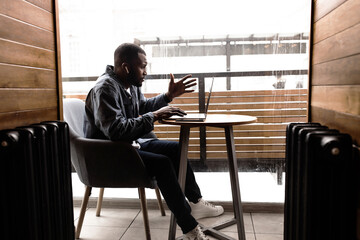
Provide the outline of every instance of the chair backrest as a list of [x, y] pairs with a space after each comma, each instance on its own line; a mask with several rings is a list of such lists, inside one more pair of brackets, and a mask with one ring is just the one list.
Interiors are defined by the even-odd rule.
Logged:
[[93, 139], [85, 138], [83, 130], [85, 111], [85, 104], [82, 100], [76, 99], [64, 99], [63, 104], [64, 121], [68, 123], [69, 127], [71, 151], [71, 160], [80, 179], [85, 185], [95, 187], [123, 187], [127, 188], [138, 187], [155, 187], [155, 182], [148, 175], [144, 165], [139, 155], [132, 145], [126, 142], [114, 141], [99, 139]]
[[83, 131], [85, 112], [85, 104], [82, 100], [78, 99], [73, 99], [69, 98], [71, 99], [64, 99], [63, 104], [63, 111], [64, 119], [68, 124], [70, 128], [70, 134], [74, 134], [74, 133], [81, 137], [84, 137], [84, 129]]

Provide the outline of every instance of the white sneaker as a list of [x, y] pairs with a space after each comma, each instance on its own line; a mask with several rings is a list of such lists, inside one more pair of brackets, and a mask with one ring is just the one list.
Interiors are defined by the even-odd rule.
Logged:
[[185, 234], [185, 236], [184, 240], [210, 240], [203, 232], [199, 225], [197, 225], [194, 229], [189, 232]]
[[191, 213], [194, 218], [197, 219], [209, 217], [215, 217], [221, 215], [224, 211], [223, 207], [221, 206], [216, 206], [206, 201], [201, 198], [196, 204], [189, 202], [189, 204], [191, 207]]

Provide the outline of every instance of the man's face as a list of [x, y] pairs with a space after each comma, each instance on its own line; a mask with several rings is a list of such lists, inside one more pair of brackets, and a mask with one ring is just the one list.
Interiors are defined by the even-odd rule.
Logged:
[[129, 74], [129, 78], [128, 79], [131, 84], [137, 87], [141, 87], [145, 77], [147, 74], [146, 70], [147, 62], [146, 55], [141, 53], [139, 53], [138, 56], [138, 58], [134, 60], [132, 64], [130, 65]]

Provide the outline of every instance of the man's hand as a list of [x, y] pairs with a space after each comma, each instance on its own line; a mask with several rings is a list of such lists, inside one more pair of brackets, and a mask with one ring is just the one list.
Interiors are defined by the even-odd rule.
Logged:
[[170, 106], [166, 106], [162, 108], [161, 108], [153, 113], [154, 117], [154, 121], [168, 118], [174, 115], [183, 116], [187, 114], [184, 111], [177, 107]]
[[187, 75], [180, 79], [179, 81], [175, 82], [174, 77], [174, 76], [171, 72], [170, 75], [170, 81], [168, 89], [168, 91], [166, 94], [170, 101], [172, 101], [174, 98], [179, 96], [185, 93], [193, 92], [195, 90], [189, 89], [189, 88], [196, 85], [196, 79], [191, 79], [189, 80], [187, 79], [191, 77], [191, 75]]

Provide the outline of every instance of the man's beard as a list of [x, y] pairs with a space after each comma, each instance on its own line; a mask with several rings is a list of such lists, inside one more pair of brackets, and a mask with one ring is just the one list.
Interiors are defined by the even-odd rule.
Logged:
[[141, 80], [137, 81], [136, 79], [137, 79], [135, 75], [136, 74], [134, 74], [131, 72], [130, 71], [128, 78], [129, 83], [134, 86], [139, 87], [143, 86], [142, 85], [142, 81]]

